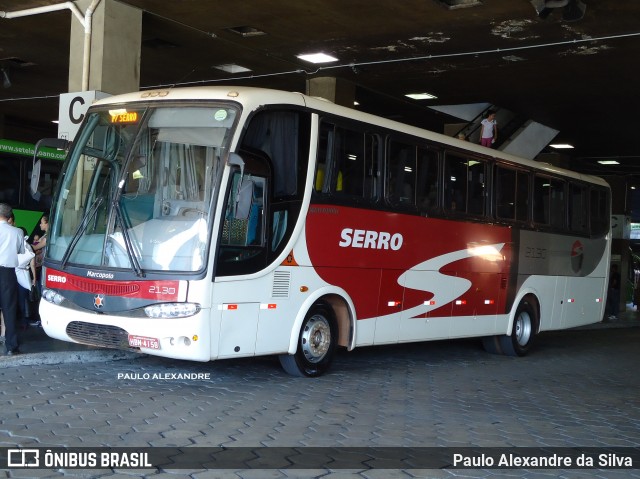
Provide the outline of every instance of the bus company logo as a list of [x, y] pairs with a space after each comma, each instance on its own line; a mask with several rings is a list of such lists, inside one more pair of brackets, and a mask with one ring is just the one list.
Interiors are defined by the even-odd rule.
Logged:
[[100, 309], [104, 307], [104, 295], [100, 294], [97, 294], [94, 298], [94, 306], [96, 309]]
[[584, 258], [584, 248], [582, 244], [578, 239], [572, 244], [571, 255], [571, 265], [572, 269], [575, 273], [579, 273], [582, 269], [583, 262]]
[[65, 283], [67, 282], [67, 278], [65, 276], [52, 274], [48, 274], [46, 279], [50, 282], [59, 283]]
[[346, 228], [341, 231], [341, 240], [338, 245], [344, 248], [348, 247], [355, 248], [376, 249], [380, 250], [383, 249], [387, 250], [390, 249], [396, 251], [402, 247], [403, 241], [403, 236], [399, 233], [380, 232], [371, 230], [365, 230]]
[[100, 279], [111, 279], [115, 278], [113, 273], [102, 272], [98, 272], [89, 270], [88, 272], [87, 270], [87, 277], [95, 278]]

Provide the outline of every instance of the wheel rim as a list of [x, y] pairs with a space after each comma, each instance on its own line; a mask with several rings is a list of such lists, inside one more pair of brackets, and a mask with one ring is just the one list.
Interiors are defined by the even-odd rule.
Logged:
[[520, 346], [526, 346], [530, 340], [532, 332], [532, 321], [530, 315], [526, 312], [521, 312], [518, 316], [516, 320], [515, 329], [515, 336], [517, 341]]
[[331, 345], [331, 331], [329, 323], [325, 317], [316, 315], [311, 317], [305, 326], [301, 336], [301, 347], [304, 355], [307, 360], [312, 363], [316, 363], [322, 360], [329, 350]]

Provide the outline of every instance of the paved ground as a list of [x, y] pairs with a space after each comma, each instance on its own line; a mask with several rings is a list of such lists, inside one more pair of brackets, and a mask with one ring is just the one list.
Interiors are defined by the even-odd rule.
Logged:
[[[476, 339], [360, 349], [339, 354], [329, 375], [313, 380], [288, 377], [274, 358], [264, 358], [193, 363], [67, 346], [32, 331], [25, 340], [22, 357], [0, 357], [0, 447], [98, 447], [102, 446], [157, 447], [370, 447], [502, 447], [640, 447], [640, 322], [632, 315], [625, 320], [584, 329], [541, 334], [534, 352], [525, 358], [511, 358], [484, 353]], [[123, 470], [13, 470], [0, 472], [0, 477], [130, 477], [256, 478], [325, 477], [331, 479], [354, 478], [555, 478], [640, 478], [640, 470], [514, 469], [368, 469], [352, 469]], [[209, 379], [172, 379], [171, 374], [209, 374]]]

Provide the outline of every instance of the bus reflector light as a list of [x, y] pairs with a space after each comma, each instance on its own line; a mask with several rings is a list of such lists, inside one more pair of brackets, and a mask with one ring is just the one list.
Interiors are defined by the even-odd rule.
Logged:
[[236, 310], [238, 309], [238, 305], [236, 304], [224, 304], [223, 306], [223, 310]]
[[455, 304], [458, 305], [466, 305], [466, 300], [456, 300]]
[[193, 334], [192, 339], [195, 343], [196, 340], [197, 342], [199, 338], [198, 335], [194, 335]]
[[596, 298], [596, 303], [600, 303], [602, 302], [602, 298]]
[[429, 301], [424, 301], [423, 305], [434, 305], [436, 304], [435, 300], [427, 300]]
[[269, 309], [275, 309], [277, 308], [277, 304], [273, 303], [268, 303], [270, 304], [260, 304], [260, 309], [264, 309], [262, 310]]
[[146, 315], [151, 318], [175, 318], [192, 316], [199, 312], [200, 309], [198, 304], [192, 303], [161, 303], [145, 307], [144, 310]]
[[567, 299], [567, 302], [569, 303], [573, 303], [576, 301], [574, 300], [576, 299], [571, 298]]
[[484, 301], [484, 304], [487, 305], [492, 305], [494, 304], [494, 300], [492, 299], [488, 299]]
[[402, 303], [399, 301], [389, 301], [388, 304], [389, 307], [396, 307], [400, 305]]

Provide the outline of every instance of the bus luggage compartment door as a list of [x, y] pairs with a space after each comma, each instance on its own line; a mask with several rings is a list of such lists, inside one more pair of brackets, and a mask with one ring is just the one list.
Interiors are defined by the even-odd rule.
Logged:
[[259, 303], [226, 303], [222, 305], [222, 311], [219, 341], [219, 358], [237, 357], [246, 356], [252, 356], [255, 352], [257, 326], [259, 314]]

